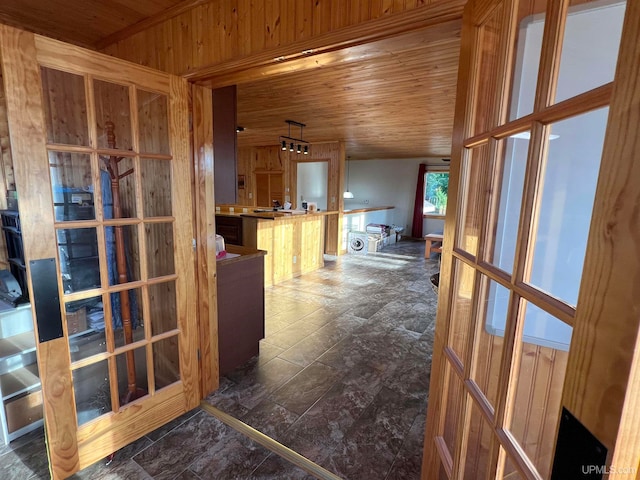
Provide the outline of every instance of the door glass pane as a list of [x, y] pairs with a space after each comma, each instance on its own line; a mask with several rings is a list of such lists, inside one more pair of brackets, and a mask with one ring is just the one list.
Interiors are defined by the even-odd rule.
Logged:
[[137, 89], [137, 94], [139, 129], [139, 151], [145, 153], [170, 154], [169, 143], [168, 118], [168, 108], [166, 95]]
[[96, 228], [81, 228], [79, 229], [57, 229], [57, 239], [61, 273], [63, 284], [64, 292], [68, 293], [101, 287]]
[[584, 260], [601, 158], [608, 112], [607, 107], [561, 121], [552, 125], [546, 165], [543, 175], [543, 188], [538, 215], [538, 226], [533, 245], [534, 250], [532, 269], [528, 282], [571, 305], [576, 305]]
[[455, 260], [452, 312], [451, 316], [450, 337], [448, 343], [464, 365], [467, 349], [467, 343], [471, 326], [472, 306], [472, 298], [475, 276], [475, 272], [474, 268], [459, 260]]
[[140, 280], [140, 266], [138, 244], [138, 229], [136, 225], [124, 225], [122, 226], [109, 226], [105, 227], [106, 238], [109, 284], [114, 285]]
[[145, 225], [146, 237], [148, 276], [150, 278], [173, 274], [175, 273], [174, 260], [173, 223], [154, 223]]
[[89, 220], [95, 219], [93, 185], [90, 159], [90, 155], [65, 152], [59, 152], [49, 151], [49, 158], [50, 174], [54, 206], [55, 220], [60, 221]]
[[97, 142], [98, 148], [104, 148], [126, 150], [132, 150], [133, 146], [132, 139], [131, 118], [130, 109], [129, 88], [125, 86], [98, 80], [94, 80], [94, 90], [96, 114]]
[[599, 0], [586, 2], [582, 0], [572, 0], [567, 14], [556, 95], [556, 103], [567, 99], [612, 81], [614, 77], [626, 4], [626, 1]]
[[479, 238], [481, 234], [483, 209], [486, 187], [487, 177], [488, 147], [486, 144], [467, 151], [467, 155], [464, 164], [463, 176], [464, 182], [462, 191], [467, 193], [466, 201], [463, 206], [462, 217], [463, 222], [462, 227], [462, 233], [458, 238], [458, 247], [467, 252], [473, 255], [477, 255], [479, 242]]
[[501, 182], [499, 187], [498, 208], [498, 213], [493, 252], [492, 263], [506, 272], [510, 274], [513, 270], [523, 190], [529, 143], [529, 131], [514, 135], [504, 140], [504, 154], [501, 172]]
[[172, 216], [171, 177], [171, 161], [143, 158], [140, 163], [141, 167], [142, 185], [144, 209], [144, 217]]
[[[514, 464], [512, 460], [508, 457], [506, 457], [505, 462], [504, 473], [504, 477], [503, 475], [504, 480], [524, 480], [524, 478], [517, 469]], [[547, 476], [542, 478], [548, 478]], [[502, 452], [502, 447], [501, 450]]]
[[77, 414], [78, 425], [84, 424], [112, 410], [111, 399], [111, 392], [109, 378], [108, 361], [104, 360], [91, 365], [73, 370], [73, 384]]
[[148, 286], [149, 294], [150, 315], [152, 330], [152, 335], [157, 335], [177, 328], [177, 319], [176, 298], [175, 281], [158, 284], [153, 284]]
[[496, 124], [496, 102], [499, 91], [499, 82], [502, 76], [499, 69], [502, 38], [504, 6], [501, 2], [493, 11], [484, 24], [479, 27], [479, 37], [477, 57], [478, 67], [476, 81], [478, 94], [476, 95], [474, 111], [475, 117], [473, 132], [479, 134], [488, 130]]
[[449, 477], [446, 472], [443, 465], [441, 464], [440, 463], [438, 480], [449, 480]]
[[462, 383], [457, 375], [449, 365], [447, 369], [449, 377], [449, 384], [447, 394], [446, 410], [443, 437], [446, 445], [452, 458], [454, 457], [456, 449], [456, 437], [460, 428], [462, 401], [464, 397], [465, 393]]
[[96, 354], [107, 351], [104, 324], [104, 310], [101, 296], [96, 296], [91, 298], [65, 303], [67, 329], [69, 338], [69, 346], [72, 363]]
[[179, 380], [180, 378], [178, 336], [176, 335], [153, 343], [154, 378], [156, 391]]
[[[144, 328], [144, 324], [142, 312], [142, 296], [140, 288], [118, 292], [110, 293], [112, 320], [112, 324], [114, 332], [115, 347], [120, 347], [131, 343], [145, 339]], [[127, 340], [127, 333], [124, 326], [128, 323], [131, 325], [131, 338]]]
[[515, 50], [514, 73], [512, 84], [509, 119], [511, 120], [525, 116], [533, 112], [534, 103], [540, 59], [545, 18], [545, 11], [546, 3], [534, 0], [520, 0], [518, 11], [518, 24]]
[[479, 329], [476, 346], [476, 359], [475, 372], [472, 376], [491, 404], [495, 407], [496, 403], [501, 358], [504, 342], [505, 327], [508, 311], [510, 294], [509, 290], [497, 283], [483, 276], [483, 287], [480, 298], [485, 298], [478, 316], [485, 319], [483, 328]]
[[101, 186], [103, 198], [104, 216], [105, 220], [116, 218], [133, 218], [137, 216], [136, 201], [135, 170], [135, 163], [133, 159], [128, 157], [105, 156], [101, 156]]
[[490, 457], [491, 445], [494, 440], [491, 427], [484, 418], [480, 410], [474, 405], [471, 410], [470, 422], [468, 427], [469, 431], [466, 454], [464, 461], [464, 480], [477, 480], [481, 478], [493, 478], [493, 475], [487, 474], [490, 462]]
[[141, 347], [134, 350], [131, 350], [116, 356], [119, 398], [121, 407], [132, 401], [145, 395], [148, 393], [148, 382], [146, 356], [146, 347]]
[[44, 113], [47, 132], [47, 142], [60, 144], [89, 146], [87, 110], [85, 87], [83, 76], [43, 67], [41, 71]]
[[522, 349], [514, 409], [516, 413], [513, 417], [510, 428], [511, 433], [518, 442], [543, 478], [549, 478], [554, 452], [554, 444], [560, 411], [563, 385], [566, 369], [572, 328], [530, 303], [522, 301], [522, 308], [526, 308]]

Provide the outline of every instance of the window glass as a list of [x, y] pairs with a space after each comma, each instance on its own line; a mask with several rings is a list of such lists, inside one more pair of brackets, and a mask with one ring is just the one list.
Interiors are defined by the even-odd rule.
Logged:
[[561, 121], [552, 125], [549, 139], [548, 156], [543, 173], [543, 187], [538, 213], [537, 229], [533, 238], [534, 253], [529, 283], [571, 305], [576, 305], [585, 255], [608, 115], [607, 107]]
[[449, 172], [435, 171], [425, 173], [425, 190], [423, 214], [434, 215], [444, 215], [446, 212], [448, 194]]
[[612, 81], [614, 77], [626, 4], [624, 1], [601, 0], [586, 2], [582, 0], [572, 0], [567, 14], [560, 65], [556, 96], [556, 103], [600, 86]]

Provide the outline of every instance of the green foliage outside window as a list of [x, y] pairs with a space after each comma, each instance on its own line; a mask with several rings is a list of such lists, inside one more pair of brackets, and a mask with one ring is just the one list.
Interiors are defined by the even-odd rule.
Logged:
[[446, 209], [448, 192], [449, 172], [427, 172], [425, 176], [425, 213], [429, 213], [429, 210], [433, 211], [434, 210], [438, 213], [443, 213]]

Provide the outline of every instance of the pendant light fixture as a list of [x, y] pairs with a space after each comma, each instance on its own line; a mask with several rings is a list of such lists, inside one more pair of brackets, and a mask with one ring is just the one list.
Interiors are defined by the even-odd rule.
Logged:
[[352, 199], [354, 198], [354, 194], [349, 190], [349, 163], [350, 157], [347, 157], [347, 176], [346, 189], [343, 193], [343, 198], [348, 199]]
[[[281, 145], [281, 150], [284, 151], [288, 150], [300, 154], [309, 155], [309, 142], [303, 140], [303, 129], [306, 125], [297, 121], [289, 120], [284, 120], [288, 125], [288, 136], [280, 136], [279, 141]], [[291, 136], [291, 126], [293, 125], [300, 128], [300, 138], [295, 138]]]

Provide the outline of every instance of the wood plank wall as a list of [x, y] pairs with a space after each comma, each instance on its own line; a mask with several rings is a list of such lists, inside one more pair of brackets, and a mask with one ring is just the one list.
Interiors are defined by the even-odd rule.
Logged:
[[[271, 205], [257, 205], [256, 173], [275, 172], [282, 172], [285, 180], [284, 187], [285, 200], [291, 201], [294, 208], [299, 207], [295, 202], [296, 178], [295, 171], [296, 161], [328, 161], [329, 165], [328, 204], [328, 210], [342, 212], [344, 205], [342, 194], [345, 163], [345, 153], [344, 144], [339, 142], [315, 144], [310, 146], [310, 154], [304, 156], [281, 150], [280, 146], [243, 147], [238, 149], [238, 175], [245, 175], [245, 189], [238, 190], [238, 204], [267, 207]], [[332, 255], [339, 254], [342, 213], [328, 217], [326, 228], [325, 253]]]
[[439, 3], [444, 3], [448, 0], [350, 0], [212, 0], [106, 47], [102, 51], [108, 54], [137, 63], [180, 75], [194, 69], [261, 52], [268, 49], [287, 45], [371, 20]]

